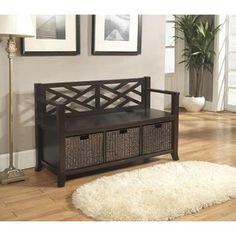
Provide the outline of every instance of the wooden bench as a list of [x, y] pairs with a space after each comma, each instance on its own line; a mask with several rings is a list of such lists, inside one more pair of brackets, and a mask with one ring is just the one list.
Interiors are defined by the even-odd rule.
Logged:
[[[53, 83], [35, 84], [35, 124], [36, 146], [36, 171], [40, 171], [44, 165], [56, 174], [58, 179], [58, 187], [63, 187], [65, 184], [66, 177], [85, 173], [96, 170], [119, 165], [168, 153], [172, 155], [173, 160], [178, 160], [178, 121], [179, 93], [175, 92], [158, 90], [150, 88], [150, 77], [145, 77], [141, 78], [112, 80]], [[150, 96], [151, 92], [171, 95], [171, 112], [166, 112], [150, 108]]]

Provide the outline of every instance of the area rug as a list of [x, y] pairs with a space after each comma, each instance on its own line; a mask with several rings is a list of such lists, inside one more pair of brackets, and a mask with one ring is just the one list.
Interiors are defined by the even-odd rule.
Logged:
[[103, 177], [81, 186], [72, 194], [72, 201], [75, 208], [80, 209], [84, 214], [97, 220], [110, 221], [110, 220], [121, 221], [153, 221], [170, 220], [177, 217], [193, 213], [210, 206], [228, 201], [231, 198], [236, 198], [236, 168], [228, 166], [199, 161], [186, 161], [184, 162], [172, 162], [164, 164], [158, 164], [151, 167], [121, 173], [111, 176]]

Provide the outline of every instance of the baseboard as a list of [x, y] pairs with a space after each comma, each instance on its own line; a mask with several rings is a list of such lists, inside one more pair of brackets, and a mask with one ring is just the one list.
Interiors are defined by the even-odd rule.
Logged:
[[[16, 168], [23, 169], [35, 167], [36, 159], [35, 153], [35, 149], [30, 150], [24, 151], [14, 153], [14, 165]], [[8, 167], [9, 163], [9, 154], [1, 154], [0, 157], [0, 171], [1, 171]]]

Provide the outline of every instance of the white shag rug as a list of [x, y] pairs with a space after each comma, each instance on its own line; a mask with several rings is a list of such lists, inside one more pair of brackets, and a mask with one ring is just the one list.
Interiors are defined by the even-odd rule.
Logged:
[[172, 162], [164, 164], [159, 164], [149, 167], [121, 173], [111, 176], [103, 177], [81, 186], [72, 194], [72, 201], [74, 206], [88, 216], [98, 220], [138, 221], [155, 220], [170, 220], [177, 217], [193, 213], [215, 204], [219, 204], [225, 202], [231, 198], [236, 198], [236, 168], [228, 166], [199, 161], [186, 161], [184, 162]]

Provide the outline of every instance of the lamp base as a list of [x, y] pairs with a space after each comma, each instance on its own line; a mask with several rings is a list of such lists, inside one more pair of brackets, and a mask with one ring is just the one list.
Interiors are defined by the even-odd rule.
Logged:
[[6, 169], [2, 172], [0, 172], [0, 182], [3, 184], [8, 184], [14, 182], [23, 181], [29, 178], [29, 176], [25, 175], [21, 170], [14, 168], [8, 168]]

